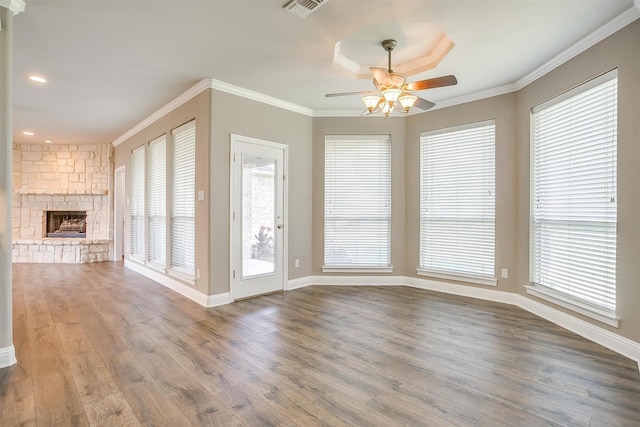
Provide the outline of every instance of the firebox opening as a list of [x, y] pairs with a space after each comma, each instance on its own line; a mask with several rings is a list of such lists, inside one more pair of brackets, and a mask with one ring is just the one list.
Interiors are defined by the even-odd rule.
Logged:
[[46, 216], [46, 236], [49, 237], [72, 238], [86, 238], [86, 211], [47, 211]]

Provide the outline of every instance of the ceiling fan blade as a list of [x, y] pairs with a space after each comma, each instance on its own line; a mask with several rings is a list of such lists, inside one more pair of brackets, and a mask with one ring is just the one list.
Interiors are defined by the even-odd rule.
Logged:
[[[387, 69], [380, 67], [371, 67], [369, 68], [374, 78], [380, 85], [386, 86], [390, 86], [392, 82], [391, 83], [391, 78]], [[375, 86], [378, 87], [378, 85]]]
[[404, 90], [409, 91], [416, 91], [447, 86], [456, 85], [458, 81], [454, 75], [445, 76], [409, 83], [404, 87]]
[[326, 94], [325, 97], [334, 97], [343, 96], [358, 95], [362, 95], [375, 94], [378, 92], [366, 91], [361, 91], [357, 92], [352, 92], [336, 93]]
[[436, 104], [432, 102], [419, 97], [417, 97], [417, 99], [414, 105], [415, 107], [423, 110], [427, 110], [433, 108]]

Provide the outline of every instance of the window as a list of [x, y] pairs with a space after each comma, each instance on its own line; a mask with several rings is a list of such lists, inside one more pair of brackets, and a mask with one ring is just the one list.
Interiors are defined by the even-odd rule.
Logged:
[[132, 151], [130, 161], [130, 186], [130, 256], [140, 260], [144, 260], [145, 254], [145, 147], [141, 146]]
[[617, 185], [616, 181], [617, 157], [617, 72], [614, 70], [532, 109], [532, 156], [530, 248], [530, 280], [533, 284], [528, 291], [610, 324], [617, 326], [615, 315], [616, 303], [616, 259]]
[[421, 137], [420, 250], [418, 274], [459, 280], [490, 285], [495, 285], [495, 131], [495, 123], [490, 121], [423, 133]]
[[163, 135], [149, 143], [148, 150], [147, 177], [147, 194], [148, 212], [147, 216], [148, 236], [147, 255], [150, 263], [163, 267], [166, 265], [166, 195], [167, 191], [166, 184], [166, 137]]
[[324, 236], [324, 271], [352, 269], [385, 272], [392, 271], [390, 264], [391, 198], [390, 136], [386, 135], [369, 135], [365, 136], [325, 136], [325, 203]]
[[196, 277], [195, 264], [195, 163], [196, 156], [195, 121], [191, 121], [177, 128], [172, 131], [173, 142], [172, 146], [171, 177], [171, 217], [170, 222], [171, 234], [170, 238], [171, 264], [171, 272], [185, 275], [190, 278]]

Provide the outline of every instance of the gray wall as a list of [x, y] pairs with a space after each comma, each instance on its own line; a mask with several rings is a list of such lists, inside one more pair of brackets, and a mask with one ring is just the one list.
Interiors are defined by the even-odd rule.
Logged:
[[[406, 120], [406, 243], [405, 254], [407, 275], [414, 276], [418, 265], [419, 199], [419, 135], [424, 131], [489, 119], [496, 119], [496, 274], [498, 278], [501, 268], [509, 268], [509, 279], [499, 279], [498, 290], [515, 292], [636, 341], [640, 341], [640, 282], [640, 264], [637, 260], [640, 249], [640, 127], [638, 120], [640, 109], [640, 21], [637, 21], [517, 92], [412, 116]], [[529, 192], [530, 114], [531, 108], [613, 68], [618, 68], [619, 90], [618, 115], [618, 232], [617, 255], [617, 312], [621, 319], [619, 330], [527, 294], [524, 285], [529, 283]]]
[[[311, 169], [311, 146], [312, 118], [300, 114], [219, 91], [213, 91], [212, 99], [211, 178], [211, 209], [210, 262], [211, 268], [214, 273], [209, 294], [216, 294], [229, 291], [229, 260], [230, 144], [230, 135], [235, 134], [285, 144], [289, 146], [289, 174], [287, 182], [289, 192], [288, 223], [289, 280], [311, 275], [311, 196], [312, 192]], [[295, 268], [294, 259], [300, 259], [300, 268]]]
[[[618, 68], [618, 220], [617, 247], [617, 312], [621, 319], [620, 328], [616, 329], [597, 323], [604, 328], [612, 330], [627, 338], [640, 342], [640, 265], [638, 259], [640, 252], [640, 53], [640, 21], [636, 21], [570, 61], [519, 91], [517, 95], [518, 149], [518, 227], [516, 231], [518, 236], [518, 257], [517, 292], [524, 294], [523, 284], [528, 281], [529, 173], [529, 130], [530, 108], [544, 101], [614, 68]], [[574, 316], [590, 322], [590, 320], [572, 312]]]
[[500, 277], [500, 268], [509, 269], [509, 279], [499, 279], [497, 290], [515, 292], [516, 255], [517, 237], [515, 232], [517, 223], [516, 158], [517, 147], [516, 140], [516, 118], [515, 114], [516, 94], [509, 94], [501, 96], [482, 100], [409, 117], [406, 123], [407, 129], [405, 177], [406, 181], [406, 259], [405, 267], [408, 276], [417, 276], [416, 272], [419, 262], [419, 241], [420, 223], [419, 219], [420, 163], [420, 134], [425, 131], [493, 119], [496, 127], [496, 228], [495, 243], [496, 277]]
[[[204, 190], [205, 194], [209, 194], [209, 168], [210, 130], [211, 126], [210, 103], [211, 96], [210, 91], [205, 91], [169, 113], [117, 146], [115, 150], [115, 167], [126, 166], [126, 175], [125, 192], [127, 201], [130, 196], [130, 155], [132, 150], [164, 134], [169, 138], [171, 130], [193, 119], [196, 119], [196, 190]], [[196, 201], [196, 268], [200, 270], [200, 278], [196, 282], [195, 289], [204, 294], [209, 294], [209, 279], [211, 272], [208, 260], [209, 208], [205, 201]], [[125, 230], [129, 230], [129, 215], [125, 211]], [[129, 236], [125, 234], [125, 242], [129, 242]], [[130, 208], [126, 204], [125, 209]]]

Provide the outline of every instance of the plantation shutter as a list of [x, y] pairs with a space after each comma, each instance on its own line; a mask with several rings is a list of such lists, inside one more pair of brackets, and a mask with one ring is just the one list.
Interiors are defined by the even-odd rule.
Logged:
[[532, 198], [531, 202], [532, 220], [531, 226], [530, 279], [536, 287], [548, 288], [568, 298], [614, 314], [616, 307], [616, 234], [617, 212], [617, 72], [608, 73], [533, 109]]
[[145, 257], [145, 147], [141, 146], [132, 151], [130, 161], [130, 257], [144, 261]]
[[148, 151], [147, 186], [147, 200], [148, 206], [147, 221], [148, 227], [147, 231], [148, 237], [148, 243], [147, 252], [149, 261], [163, 267], [166, 265], [166, 197], [167, 190], [166, 183], [166, 137], [163, 135], [149, 143]]
[[420, 274], [446, 277], [450, 275], [486, 284], [495, 284], [495, 123], [490, 121], [423, 133], [421, 137], [420, 246]]
[[173, 130], [172, 135], [173, 140], [171, 170], [171, 218], [170, 222], [171, 234], [171, 267], [172, 271], [185, 274], [190, 277], [195, 277], [195, 158], [196, 153], [195, 120], [183, 125]]
[[391, 143], [389, 135], [352, 136], [327, 136], [325, 140], [325, 216], [324, 239], [324, 267], [390, 267], [391, 195]]

